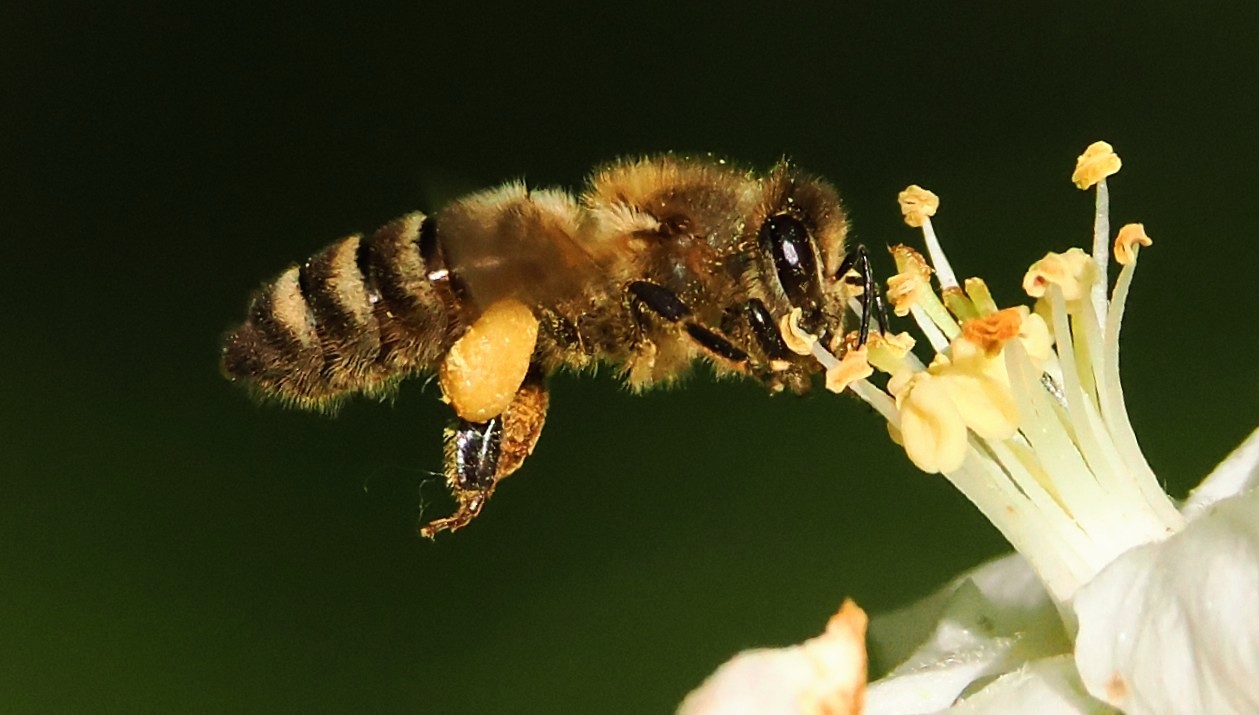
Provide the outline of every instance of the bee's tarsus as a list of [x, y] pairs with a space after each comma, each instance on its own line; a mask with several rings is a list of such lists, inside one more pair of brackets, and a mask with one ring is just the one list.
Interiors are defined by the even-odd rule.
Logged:
[[459, 503], [459, 507], [453, 515], [432, 521], [419, 528], [419, 533], [423, 538], [435, 539], [436, 535], [443, 532], [454, 532], [464, 527], [477, 517], [493, 489], [485, 491], [472, 490], [455, 493]]

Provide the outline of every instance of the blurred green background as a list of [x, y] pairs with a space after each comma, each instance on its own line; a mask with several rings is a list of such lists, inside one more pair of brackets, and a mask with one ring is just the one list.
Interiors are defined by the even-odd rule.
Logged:
[[1093, 198], [1068, 183], [1076, 154], [1098, 137], [1114, 142], [1126, 165], [1111, 183], [1116, 224], [1140, 219], [1158, 244], [1142, 261], [1126, 323], [1123, 365], [1132, 417], [1150, 461], [1175, 494], [1183, 493], [1259, 420], [1255, 293], [1259, 13], [1253, 3], [1217, 3], [1191, 12], [1180, 4], [1014, 3], [691, 5], [544, 5], [315, 9], [300, 3], [234, 10], [139, 2], [126, 11], [85, 4], [7, 3], [0, 11], [0, 287], [5, 303], [0, 360], [0, 711], [615, 713], [667, 712], [718, 664], [743, 647], [792, 643], [817, 633], [846, 595], [876, 613], [902, 604], [1005, 547], [1000, 537], [940, 479], [915, 472], [864, 405], [849, 397], [770, 398], [756, 386], [695, 377], [685, 389], [634, 398], [607, 377], [554, 379], [552, 414], [538, 452], [469, 530], [431, 544], [414, 533], [421, 503], [434, 515], [450, 506], [437, 479], [442, 409], [431, 386], [409, 383], [393, 404], [356, 403], [335, 419], [255, 406], [216, 373], [217, 342], [258, 282], [336, 238], [510, 177], [575, 187], [598, 160], [662, 150], [713, 151], [763, 167], [785, 154], [842, 188], [860, 240], [890, 269], [883, 245], [917, 238], [900, 220], [894, 195], [911, 181], [943, 196], [936, 223], [960, 272], [985, 275], [1000, 299], [1016, 301], [1023, 269], [1045, 251], [1088, 242]]

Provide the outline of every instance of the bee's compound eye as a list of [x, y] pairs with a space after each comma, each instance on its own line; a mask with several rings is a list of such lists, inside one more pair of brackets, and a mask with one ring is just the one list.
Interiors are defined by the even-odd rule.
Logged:
[[793, 306], [804, 308], [806, 313], [817, 307], [821, 292], [819, 282], [816, 256], [811, 238], [805, 225], [794, 217], [784, 214], [769, 217], [761, 227], [758, 237], [761, 245], [772, 258], [777, 276], [783, 291]]

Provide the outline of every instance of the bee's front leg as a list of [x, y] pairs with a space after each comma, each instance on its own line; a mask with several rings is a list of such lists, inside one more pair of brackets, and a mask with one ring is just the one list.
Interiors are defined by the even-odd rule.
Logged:
[[875, 319], [881, 332], [887, 332], [889, 323], [883, 296], [874, 277], [866, 248], [862, 245], [858, 245], [851, 251], [846, 254], [835, 274], [835, 279], [843, 281], [847, 284], [862, 289], [858, 299], [861, 309], [858, 338], [858, 346], [865, 345], [868, 340], [871, 316]]

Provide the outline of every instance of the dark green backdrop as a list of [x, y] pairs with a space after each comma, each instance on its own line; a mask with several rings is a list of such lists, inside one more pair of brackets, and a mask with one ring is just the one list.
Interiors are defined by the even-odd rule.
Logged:
[[525, 471], [505, 484], [474, 528], [432, 544], [415, 536], [418, 503], [449, 508], [435, 479], [443, 414], [432, 387], [409, 383], [394, 404], [356, 403], [335, 420], [255, 406], [216, 374], [216, 343], [259, 281], [339, 236], [509, 177], [574, 186], [597, 160], [664, 149], [717, 152], [763, 166], [785, 154], [834, 180], [847, 198], [858, 240], [875, 247], [915, 238], [900, 222], [894, 194], [911, 181], [944, 197], [937, 223], [960, 271], [986, 275], [1001, 298], [1014, 301], [1023, 268], [1046, 250], [1087, 242], [1092, 199], [1067, 181], [1076, 154], [1098, 137], [1115, 143], [1126, 165], [1112, 182], [1116, 223], [1142, 219], [1159, 244], [1143, 258], [1126, 327], [1124, 369], [1133, 419], [1153, 466], [1179, 494], [1257, 423], [1255, 184], [1259, 25], [1253, 3], [1223, 3], [1201, 10], [1088, 2], [1035, 11], [1000, 2], [889, 9], [789, 3], [676, 7], [672, 2], [455, 9], [416, 2], [401, 10], [314, 10], [302, 4], [235, 11], [143, 4], [127, 9], [7, 2], [0, 12], [0, 291], [5, 303], [0, 341], [0, 711], [638, 713], [667, 711], [721, 661], [745, 646], [793, 643], [817, 632], [846, 595], [875, 612], [900, 605], [1005, 546], [992, 529], [938, 478], [915, 473], [864, 406], [849, 398], [771, 399], [755, 386], [694, 378], [687, 389], [633, 398], [606, 377], [556, 379], [548, 432]]

